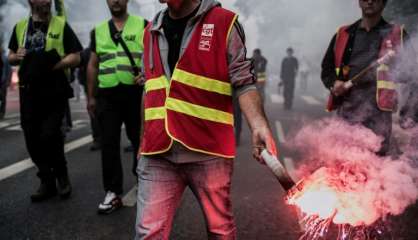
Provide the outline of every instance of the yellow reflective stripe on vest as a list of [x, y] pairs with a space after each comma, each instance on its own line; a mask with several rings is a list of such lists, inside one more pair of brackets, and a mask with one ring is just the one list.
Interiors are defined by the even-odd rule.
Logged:
[[176, 81], [184, 84], [190, 86], [204, 90], [221, 94], [231, 96], [232, 94], [232, 88], [230, 83], [224, 82], [217, 80], [208, 78], [187, 72], [179, 69], [175, 69], [172, 79]]
[[164, 75], [158, 78], [150, 79], [145, 82], [145, 90], [147, 94], [150, 91], [158, 90], [163, 89], [167, 89], [169, 86], [169, 84], [167, 79]]
[[232, 114], [214, 109], [209, 108], [193, 104], [180, 100], [172, 98], [167, 98], [166, 103], [166, 109], [181, 113], [201, 119], [230, 125], [234, 125], [233, 124], [234, 119]]
[[130, 65], [117, 65], [116, 68], [117, 71], [128, 72], [129, 72], [133, 73], [133, 67]]
[[116, 73], [116, 69], [114, 68], [108, 68], [104, 69], [99, 69], [99, 74], [102, 75], [112, 74]]
[[[99, 56], [100, 63], [106, 62], [106, 61], [114, 59], [117, 57], [128, 57], [126, 53], [124, 52], [117, 52], [116, 54], [114, 53], [102, 54], [104, 55]], [[138, 52], [135, 52], [131, 53], [132, 57], [137, 59], [141, 59], [142, 57], [142, 53]]]
[[165, 119], [166, 113], [165, 107], [158, 107], [156, 108], [151, 108], [145, 109], [145, 121], [157, 120], [161, 119]]
[[377, 83], [377, 88], [380, 89], [388, 89], [392, 90], [396, 89], [396, 85], [395, 83], [390, 81], [378, 80]]
[[[377, 79], [377, 88], [380, 89], [388, 89], [392, 90], [396, 89], [396, 84], [394, 82], [383, 79]], [[381, 64], [377, 69], [377, 72], [389, 72], [389, 66], [385, 64]]]
[[336, 72], [336, 76], [339, 76], [340, 70], [340, 68], [336, 68], [335, 70]]
[[385, 64], [380, 64], [377, 69], [377, 71], [389, 71], [389, 66]]

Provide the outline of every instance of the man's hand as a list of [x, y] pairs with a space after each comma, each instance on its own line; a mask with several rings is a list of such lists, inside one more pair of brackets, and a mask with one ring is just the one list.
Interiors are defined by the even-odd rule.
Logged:
[[12, 50], [9, 51], [8, 60], [10, 64], [14, 66], [18, 65], [22, 62], [25, 57], [27, 53], [26, 49], [24, 48], [20, 48], [16, 51], [18, 52], [15, 52]]
[[252, 131], [253, 155], [254, 158], [261, 163], [264, 164], [264, 161], [261, 156], [261, 152], [265, 149], [267, 149], [270, 154], [274, 156], [278, 156], [276, 145], [275, 141], [269, 128], [265, 127], [260, 129], [255, 129]]
[[16, 53], [16, 60], [21, 61], [23, 60], [26, 55], [27, 52], [25, 48], [19, 48], [17, 52]]
[[87, 106], [87, 110], [89, 114], [92, 118], [95, 118], [96, 106], [96, 99], [93, 97], [89, 98], [88, 97]]
[[344, 85], [344, 81], [338, 80], [336, 80], [332, 89], [332, 93], [336, 96], [340, 96], [344, 94], [347, 90]]
[[144, 85], [145, 83], [145, 75], [141, 72], [140, 71], [139, 75], [134, 78], [135, 83], [138, 85]]

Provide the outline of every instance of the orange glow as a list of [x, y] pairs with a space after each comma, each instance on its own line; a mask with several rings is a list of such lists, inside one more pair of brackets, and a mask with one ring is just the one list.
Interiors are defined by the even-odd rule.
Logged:
[[[309, 216], [316, 216], [322, 219], [327, 219], [331, 218], [333, 223], [338, 224], [348, 224], [352, 226], [368, 225], [373, 224], [377, 214], [372, 207], [369, 208], [365, 207], [363, 202], [357, 201], [355, 195], [361, 194], [360, 189], [353, 190], [351, 185], [344, 181], [348, 176], [335, 169], [326, 168], [322, 168], [298, 184], [295, 189], [290, 191], [287, 200], [288, 204], [296, 206], [305, 214]], [[365, 177], [361, 175], [360, 180], [365, 181]]]

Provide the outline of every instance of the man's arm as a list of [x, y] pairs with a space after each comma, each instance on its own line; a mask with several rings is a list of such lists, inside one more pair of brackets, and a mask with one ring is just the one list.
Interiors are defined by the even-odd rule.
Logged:
[[95, 112], [96, 104], [95, 95], [97, 84], [98, 70], [99, 66], [99, 62], [97, 54], [95, 52], [91, 52], [90, 58], [89, 61], [87, 68], [87, 92], [88, 98], [87, 105], [87, 109], [90, 115], [90, 116], [94, 117], [95, 116]]
[[262, 163], [263, 161], [260, 156], [262, 149], [267, 148], [270, 153], [277, 156], [276, 146], [265, 114], [260, 96], [255, 86], [256, 79], [254, 74], [252, 61], [246, 58], [245, 34], [240, 24], [236, 22], [230, 36], [228, 44], [228, 53], [229, 73], [232, 85], [239, 100], [240, 107], [250, 127], [252, 133], [253, 151], [253, 156]]
[[16, 31], [16, 27], [14, 27], [13, 32], [10, 39], [9, 44], [9, 49], [8, 60], [10, 65], [15, 66], [19, 65], [25, 56], [26, 54], [26, 50], [23, 48], [19, 48], [19, 45], [17, 39]]
[[271, 130], [269, 126], [262, 102], [261, 98], [257, 90], [252, 90], [239, 95], [239, 101], [240, 107], [249, 125], [252, 135], [253, 155], [258, 161], [263, 162], [260, 155], [263, 149], [267, 149], [272, 155], [277, 156], [278, 152], [276, 146]]
[[59, 62], [54, 66], [54, 70], [64, 70], [69, 68], [73, 68], [77, 67], [80, 63], [80, 54], [78, 53], [71, 53], [66, 56]]
[[334, 52], [334, 48], [336, 40], [336, 34], [332, 39], [325, 55], [322, 62], [322, 66], [321, 79], [323, 83], [326, 88], [330, 89], [333, 87], [337, 77], [336, 74], [335, 69]]
[[78, 67], [81, 61], [80, 52], [82, 48], [81, 44], [78, 38], [72, 28], [66, 23], [64, 29], [64, 48], [66, 56], [59, 62], [54, 66], [54, 70], [61, 70]]

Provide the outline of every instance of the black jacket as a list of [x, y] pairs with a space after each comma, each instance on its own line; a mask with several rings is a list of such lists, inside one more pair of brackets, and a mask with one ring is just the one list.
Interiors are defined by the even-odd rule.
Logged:
[[26, 55], [19, 69], [19, 79], [20, 83], [19, 85], [32, 95], [42, 98], [46, 98], [51, 100], [71, 97], [71, 87], [64, 71], [62, 70], [53, 70], [53, 68], [61, 59], [56, 50], [52, 50], [47, 52], [31, 52]]

